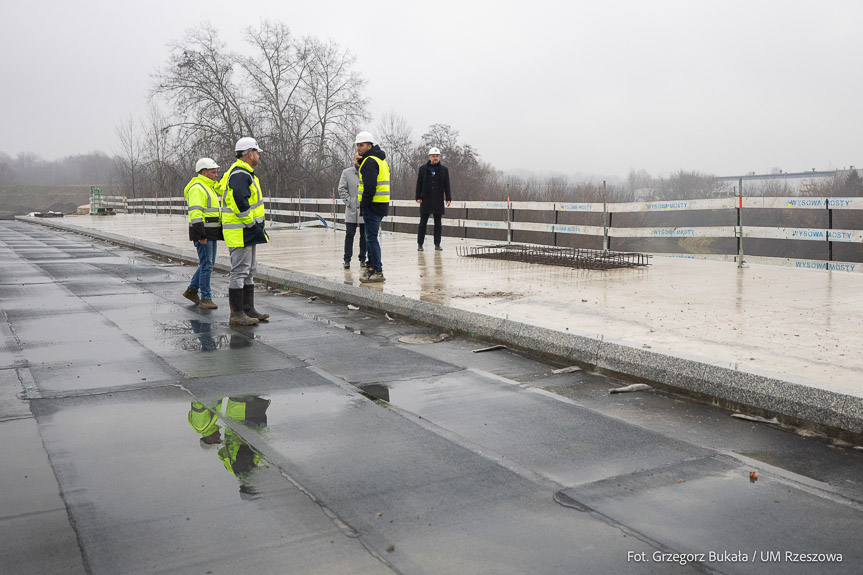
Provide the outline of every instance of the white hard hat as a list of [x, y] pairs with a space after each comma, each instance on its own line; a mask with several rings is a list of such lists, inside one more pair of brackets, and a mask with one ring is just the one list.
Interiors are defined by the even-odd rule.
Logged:
[[258, 145], [255, 139], [251, 137], [241, 137], [237, 142], [235, 146], [235, 152], [245, 151], [253, 149], [259, 151], [263, 151]]
[[374, 136], [370, 132], [362, 131], [356, 135], [355, 144], [364, 143], [369, 143], [374, 144], [375, 140]]
[[205, 169], [214, 169], [219, 168], [218, 164], [214, 160], [210, 158], [200, 158], [196, 163], [195, 168], [195, 172], [199, 172]]
[[441, 153], [440, 149], [436, 147], [431, 147], [428, 152], [428, 155], [440, 155]]

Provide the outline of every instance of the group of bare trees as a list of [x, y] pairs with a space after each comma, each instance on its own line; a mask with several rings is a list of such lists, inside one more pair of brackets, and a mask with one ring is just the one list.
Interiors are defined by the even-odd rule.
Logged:
[[16, 175], [10, 164], [12, 159], [4, 154], [0, 154], [0, 188], [8, 187], [14, 184], [16, 179]]
[[46, 160], [32, 152], [22, 152], [13, 157], [0, 152], [0, 188], [8, 188], [14, 186], [41, 187], [66, 186], [83, 186], [107, 184], [111, 178], [113, 167], [113, 160], [103, 152], [95, 151], [89, 153], [70, 156], [57, 160]]
[[264, 20], [259, 27], [245, 30], [246, 54], [231, 51], [211, 26], [204, 24], [188, 32], [184, 38], [174, 43], [166, 65], [155, 74], [148, 120], [137, 124], [130, 120], [116, 129], [122, 151], [117, 173], [129, 196], [139, 196], [151, 189], [175, 192], [188, 178], [196, 158], [208, 156], [227, 166], [233, 159], [234, 143], [242, 136], [253, 136], [265, 151], [259, 173], [271, 195], [328, 195], [341, 170], [351, 159], [354, 133], [368, 120], [367, 101], [362, 92], [366, 81], [353, 69], [355, 57], [332, 41], [295, 37], [284, 24]]
[[459, 132], [445, 123], [434, 124], [417, 139], [408, 123], [393, 111], [371, 126], [364, 89], [366, 82], [354, 68], [356, 58], [333, 42], [294, 36], [284, 24], [264, 20], [259, 27], [245, 30], [245, 53], [230, 50], [213, 27], [205, 24], [187, 32], [184, 38], [174, 43], [165, 66], [155, 74], [148, 117], [139, 123], [129, 119], [116, 128], [121, 153], [117, 156], [116, 179], [129, 197], [175, 195], [187, 181], [196, 158], [210, 156], [225, 166], [232, 161], [234, 143], [242, 136], [254, 136], [265, 152], [258, 172], [270, 196], [329, 197], [342, 169], [351, 163], [355, 134], [361, 129], [372, 129], [388, 156], [392, 174], [394, 199], [413, 198], [418, 166], [426, 161], [429, 146], [439, 147], [461, 199], [503, 199], [507, 194], [520, 199], [540, 199], [559, 194], [573, 198], [598, 191], [595, 186], [571, 183], [566, 179], [521, 179], [504, 174], [481, 160], [476, 148], [459, 140]]
[[[500, 171], [482, 160], [476, 148], [459, 140], [459, 132], [445, 123], [432, 124], [421, 136], [415, 138], [408, 122], [395, 111], [384, 115], [372, 126], [364, 92], [366, 82], [355, 69], [355, 56], [332, 41], [295, 37], [283, 23], [267, 21], [244, 32], [244, 53], [229, 48], [213, 27], [204, 23], [173, 44], [165, 66], [154, 75], [148, 118], [137, 123], [130, 119], [116, 128], [121, 152], [116, 159], [116, 177], [126, 196], [175, 196], [189, 178], [196, 158], [210, 156], [226, 167], [233, 159], [233, 144], [242, 136], [254, 136], [264, 150], [259, 173], [269, 196], [330, 197], [341, 170], [352, 162], [354, 134], [361, 129], [372, 129], [389, 158], [394, 199], [413, 198], [418, 166], [426, 161], [429, 146], [441, 148], [443, 162], [448, 166], [458, 199], [478, 200], [599, 201], [620, 201], [732, 196], [734, 187], [718, 181], [711, 174], [683, 170], [664, 177], [652, 177], [644, 171], [632, 171], [626, 180], [578, 182], [568, 176], [515, 176]], [[823, 183], [816, 192], [836, 196], [835, 187]]]

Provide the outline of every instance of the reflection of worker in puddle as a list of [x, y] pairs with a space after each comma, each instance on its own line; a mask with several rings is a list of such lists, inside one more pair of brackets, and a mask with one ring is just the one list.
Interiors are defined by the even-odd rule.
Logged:
[[[262, 457], [231, 428], [225, 427], [224, 442], [217, 455], [227, 470], [241, 481], [240, 492], [246, 495], [254, 495], [253, 490], [244, 484], [245, 476], [262, 462]], [[251, 427], [264, 427], [267, 423], [266, 411], [272, 401], [258, 396], [229, 396], [225, 405], [225, 414], [228, 418]], [[201, 443], [207, 446], [222, 443], [221, 427], [216, 423], [224, 400], [220, 398], [213, 403], [210, 409], [200, 402], [192, 401], [188, 419], [190, 424], [201, 437]]]
[[221, 400], [220, 398], [213, 408], [208, 408], [202, 403], [193, 400], [188, 416], [188, 421], [190, 425], [195, 431], [201, 435], [201, 441], [203, 444], [210, 445], [221, 443], [220, 426], [217, 424], [219, 411], [221, 406]]
[[424, 252], [420, 252], [418, 256], [420, 268], [420, 291], [419, 298], [423, 301], [441, 303], [441, 294], [445, 293], [446, 283], [446, 277], [443, 271], [441, 263], [440, 252], [435, 252], [433, 256], [426, 256]]
[[215, 340], [212, 335], [210, 323], [194, 319], [190, 321], [189, 319], [192, 330], [197, 336], [201, 344], [201, 351], [205, 352], [217, 350], [217, 345]]

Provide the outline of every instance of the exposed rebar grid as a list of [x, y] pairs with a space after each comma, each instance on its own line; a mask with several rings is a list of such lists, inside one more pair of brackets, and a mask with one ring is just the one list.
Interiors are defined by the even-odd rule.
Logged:
[[645, 267], [650, 265], [650, 255], [641, 253], [608, 251], [577, 248], [558, 247], [512, 244], [498, 244], [494, 245], [466, 247], [457, 246], [457, 255], [464, 257], [475, 257], [551, 265], [583, 269], [607, 269], [637, 267]]

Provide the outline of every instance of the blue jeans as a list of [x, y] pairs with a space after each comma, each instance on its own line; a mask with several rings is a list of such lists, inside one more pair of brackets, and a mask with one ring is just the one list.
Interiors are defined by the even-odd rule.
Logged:
[[359, 227], [360, 232], [359, 251], [359, 260], [361, 263], [365, 262], [367, 245], [365, 235], [365, 225], [363, 224], [345, 222], [346, 233], [345, 238], [344, 261], [348, 262], [352, 259], [354, 238], [356, 234], [357, 227]]
[[383, 217], [376, 214], [371, 209], [363, 209], [362, 214], [365, 224], [365, 232], [367, 252], [370, 266], [376, 271], [382, 271], [381, 250], [378, 238], [381, 222]]
[[209, 240], [203, 245], [196, 241], [194, 244], [196, 248], [199, 260], [199, 265], [191, 279], [189, 287], [194, 290], [201, 290], [200, 299], [212, 299], [210, 283], [213, 266], [216, 258], [217, 246], [217, 241]]

